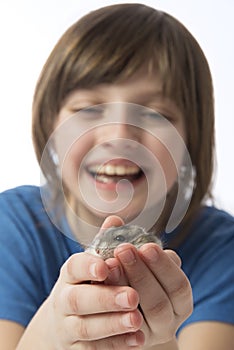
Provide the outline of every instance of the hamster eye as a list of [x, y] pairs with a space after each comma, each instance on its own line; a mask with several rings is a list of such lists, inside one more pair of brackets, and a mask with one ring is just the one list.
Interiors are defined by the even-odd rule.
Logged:
[[120, 242], [124, 242], [125, 241], [125, 237], [123, 235], [119, 235], [115, 237], [115, 241], [116, 240]]

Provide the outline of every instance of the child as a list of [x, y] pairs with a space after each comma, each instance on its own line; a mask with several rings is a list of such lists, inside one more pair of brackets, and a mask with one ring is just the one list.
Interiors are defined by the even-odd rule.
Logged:
[[[59, 41], [45, 64], [35, 91], [33, 107], [33, 136], [36, 154], [44, 176], [41, 187], [23, 186], [2, 193], [0, 197], [1, 218], [0, 247], [1, 256], [0, 317], [0, 349], [124, 349], [161, 349], [165, 350], [234, 349], [234, 273], [232, 268], [234, 244], [234, 220], [228, 213], [206, 205], [206, 200], [212, 199], [211, 187], [213, 167], [214, 137], [214, 115], [212, 82], [207, 62], [198, 44], [189, 32], [175, 19], [167, 14], [141, 4], [123, 4], [102, 8], [87, 15], [72, 26]], [[115, 248], [115, 257], [105, 260], [83, 251], [99, 230], [124, 224], [136, 223], [160, 236], [164, 244], [164, 250], [154, 243], [147, 243], [138, 250], [128, 242]]]

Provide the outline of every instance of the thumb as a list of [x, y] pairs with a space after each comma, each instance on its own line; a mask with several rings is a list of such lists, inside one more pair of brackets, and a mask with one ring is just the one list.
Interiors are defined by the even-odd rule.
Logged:
[[108, 216], [104, 221], [101, 227], [101, 231], [114, 226], [120, 226], [124, 225], [124, 223], [123, 219], [118, 216], [112, 215], [110, 216]]

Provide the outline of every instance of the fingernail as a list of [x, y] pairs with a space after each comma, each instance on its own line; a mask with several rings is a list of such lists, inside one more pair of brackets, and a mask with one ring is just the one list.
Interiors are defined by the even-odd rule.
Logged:
[[115, 267], [110, 270], [110, 273], [108, 277], [109, 281], [113, 282], [111, 283], [115, 283], [119, 282], [120, 276], [120, 268], [117, 266]]
[[144, 251], [144, 253], [145, 257], [152, 262], [156, 262], [158, 259], [158, 252], [152, 247], [148, 248]]
[[131, 318], [129, 313], [125, 314], [122, 316], [122, 323], [124, 327], [129, 328], [133, 328], [132, 325]]
[[91, 275], [95, 278], [97, 277], [96, 270], [96, 263], [92, 263], [89, 267], [89, 271]]
[[136, 262], [136, 258], [132, 250], [131, 249], [127, 249], [125, 250], [124, 250], [119, 253], [118, 252], [118, 257], [121, 261], [123, 264], [130, 265], [134, 264]]
[[127, 336], [125, 341], [128, 346], [132, 347], [139, 346], [143, 346], [145, 341], [145, 338], [143, 332], [138, 332], [136, 333], [130, 334]]
[[115, 299], [116, 304], [124, 308], [128, 308], [130, 307], [128, 297], [127, 292], [123, 292], [118, 294], [117, 295]]
[[126, 344], [131, 347], [132, 346], [137, 346], [138, 344], [136, 337], [136, 335], [131, 335], [127, 337], [126, 340]]

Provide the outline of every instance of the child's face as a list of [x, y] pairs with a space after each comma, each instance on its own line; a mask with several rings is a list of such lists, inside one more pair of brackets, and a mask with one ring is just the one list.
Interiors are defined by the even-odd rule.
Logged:
[[[54, 134], [55, 145], [59, 160], [61, 175], [69, 191], [71, 202], [75, 200], [79, 215], [82, 219], [97, 222], [112, 213], [118, 214], [127, 221], [131, 220], [146, 208], [150, 208], [166, 198], [166, 194], [176, 180], [179, 167], [185, 151], [184, 141], [186, 136], [182, 114], [174, 102], [163, 97], [160, 80], [154, 75], [139, 74], [128, 80], [117, 84], [103, 84], [88, 90], [77, 90], [69, 95], [60, 111], [56, 124], [57, 129]], [[164, 118], [155, 112], [160, 113]]]

